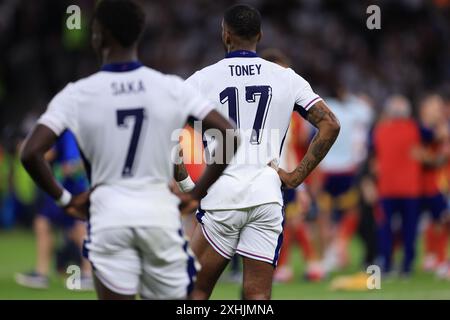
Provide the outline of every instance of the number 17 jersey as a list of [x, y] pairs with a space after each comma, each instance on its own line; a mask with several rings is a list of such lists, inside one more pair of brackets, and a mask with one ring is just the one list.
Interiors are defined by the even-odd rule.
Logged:
[[[283, 206], [281, 191], [281, 182], [276, 171], [268, 166], [269, 162], [274, 161], [278, 163], [291, 116], [294, 109], [304, 114], [321, 99], [312, 89], [309, 83], [291, 69], [283, 67], [258, 57], [253, 51], [236, 51], [228, 54], [226, 58], [193, 74], [186, 82], [195, 87], [210, 100], [217, 111], [234, 122], [239, 130], [241, 138], [241, 144], [232, 162], [218, 180], [208, 191], [207, 195], [201, 200], [201, 208], [207, 210], [226, 210], [247, 208], [268, 203], [278, 203]], [[214, 157], [213, 151], [216, 144], [206, 135], [208, 145], [205, 151], [207, 160]]]

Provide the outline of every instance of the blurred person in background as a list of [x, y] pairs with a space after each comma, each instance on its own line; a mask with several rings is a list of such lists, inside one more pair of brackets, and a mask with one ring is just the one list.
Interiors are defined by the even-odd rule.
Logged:
[[442, 158], [431, 155], [422, 145], [420, 128], [418, 124], [411, 116], [411, 104], [404, 96], [394, 95], [387, 100], [382, 118], [377, 124], [374, 130], [373, 139], [378, 189], [381, 209], [380, 214], [377, 218], [379, 251], [381, 262], [382, 271], [388, 274], [394, 270], [392, 261], [394, 244], [393, 222], [398, 216], [401, 220], [401, 235], [404, 254], [400, 274], [407, 277], [413, 272], [413, 264], [415, 256], [418, 221], [420, 212], [421, 198], [423, 191], [423, 166], [434, 166], [440, 162]]
[[[447, 203], [447, 208], [450, 208], [450, 161], [447, 161], [447, 163], [440, 171], [438, 179], [439, 181], [439, 188], [444, 195], [446, 199]], [[440, 91], [441, 96], [443, 100], [444, 110], [444, 118], [446, 123], [446, 127], [450, 130], [450, 83], [448, 83], [443, 85]], [[446, 266], [440, 272], [439, 276], [448, 280], [450, 280], [450, 260], [447, 260]], [[450, 216], [447, 211], [447, 215], [443, 217], [444, 226], [449, 234], [450, 230]]]
[[329, 153], [320, 164], [319, 168], [323, 177], [321, 189], [318, 194], [319, 221], [323, 246], [323, 268], [326, 273], [333, 271], [337, 268], [342, 268], [348, 265], [349, 261], [348, 245], [358, 226], [358, 208], [359, 194], [357, 188], [357, 174], [362, 161], [367, 157], [367, 137], [373, 118], [372, 110], [365, 101], [351, 93], [336, 81], [334, 85], [335, 93], [334, 97], [328, 99], [331, 110], [335, 113], [341, 124], [341, 133]]
[[[287, 189], [283, 190], [283, 194], [285, 215], [284, 236], [277, 268], [274, 274], [274, 280], [280, 282], [288, 282], [292, 280], [294, 275], [293, 268], [289, 262], [289, 257], [292, 249], [292, 245], [296, 242], [301, 249], [306, 266], [305, 271], [305, 279], [313, 281], [321, 280], [324, 275], [321, 269], [311, 238], [311, 231], [316, 230], [310, 227], [305, 219], [310, 212], [312, 199], [307, 186], [308, 180], [296, 189]], [[313, 127], [306, 121], [302, 120], [301, 116], [297, 113], [293, 113], [287, 134], [284, 142], [284, 146], [280, 160], [280, 167], [288, 171], [292, 171], [301, 160], [307, 151], [310, 141], [314, 134]], [[270, 48], [261, 52], [261, 58], [278, 64], [287, 68], [291, 66], [290, 59], [279, 50]]]
[[[75, 247], [75, 262], [81, 264], [81, 290], [93, 290], [93, 283], [91, 275], [91, 270], [89, 262], [81, 256], [83, 241], [86, 234], [86, 224], [65, 214], [62, 208], [56, 205], [55, 201], [48, 195], [42, 192], [39, 204], [39, 208], [35, 217], [33, 226], [36, 237], [36, 264], [34, 270], [30, 272], [16, 274], [15, 278], [17, 283], [23, 286], [32, 288], [45, 289], [49, 288], [49, 277], [52, 260], [52, 256], [54, 252], [54, 235], [51, 227], [62, 228], [64, 234], [65, 246], [60, 256], [64, 260], [70, 259], [70, 249]], [[81, 157], [74, 136], [70, 131], [66, 131], [57, 141], [53, 148], [46, 155], [46, 159], [51, 163], [53, 171], [65, 188], [74, 194], [79, 194], [87, 190], [88, 184], [81, 161]], [[71, 261], [58, 261], [59, 268], [65, 270], [64, 265]]]
[[375, 218], [379, 209], [378, 200], [378, 194], [373, 156], [373, 146], [371, 137], [373, 133], [373, 124], [367, 123], [367, 127], [371, 126], [369, 134], [366, 133], [365, 150], [362, 150], [366, 156], [361, 158], [363, 161], [357, 175], [357, 187], [359, 190], [359, 196], [358, 207], [359, 213], [358, 234], [362, 242], [363, 248], [363, 257], [361, 270], [353, 274], [347, 275], [339, 275], [332, 280], [330, 286], [332, 290], [364, 291], [368, 290], [367, 281], [370, 274], [367, 273], [367, 267], [376, 264], [378, 255], [377, 228]]
[[422, 187], [423, 187], [422, 202], [422, 209], [430, 214], [430, 221], [425, 231], [425, 255], [423, 263], [423, 267], [425, 271], [433, 271], [442, 276], [446, 274], [447, 266], [446, 262], [448, 245], [448, 230], [444, 220], [448, 212], [447, 201], [439, 185], [439, 177], [442, 170], [448, 163], [449, 133], [448, 121], [444, 116], [444, 101], [439, 95], [433, 94], [427, 96], [421, 101], [420, 108], [420, 119], [422, 143], [427, 156], [433, 160], [434, 157], [436, 161], [429, 161], [423, 164]]
[[37, 192], [36, 186], [23, 167], [19, 159], [19, 150], [24, 139], [24, 135], [20, 129], [14, 129], [8, 128], [4, 135], [5, 146], [3, 154], [0, 161], [0, 195], [2, 194], [0, 217], [0, 225], [5, 228], [10, 228], [16, 225], [19, 225], [27, 227], [31, 225], [36, 208]]

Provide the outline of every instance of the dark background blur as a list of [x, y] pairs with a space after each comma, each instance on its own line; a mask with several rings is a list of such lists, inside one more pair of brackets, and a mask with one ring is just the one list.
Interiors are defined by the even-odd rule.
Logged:
[[[378, 108], [389, 93], [404, 93], [414, 102], [424, 92], [442, 89], [450, 80], [450, 0], [346, 1], [304, 0], [250, 0], [245, 2], [257, 7], [262, 12], [264, 36], [260, 48], [273, 47], [281, 49], [292, 59], [294, 69], [309, 81], [321, 95], [329, 95], [338, 83], [344, 85], [354, 93], [365, 94], [373, 100]], [[90, 48], [89, 33], [90, 19], [95, 0], [72, 1], [56, 0], [0, 0], [0, 122], [2, 132], [29, 128], [35, 117], [43, 111], [50, 98], [68, 82], [76, 80], [96, 71], [98, 67], [96, 59]], [[222, 58], [223, 52], [220, 35], [220, 23], [224, 10], [236, 1], [178, 0], [142, 1], [147, 13], [147, 26], [140, 49], [141, 59], [145, 64], [165, 72], [174, 73], [186, 78], [195, 71]], [[68, 30], [65, 23], [68, 16], [65, 9], [72, 4], [80, 5], [82, 12], [82, 30]], [[381, 6], [381, 30], [368, 30], [366, 26], [366, 9], [371, 3]]]

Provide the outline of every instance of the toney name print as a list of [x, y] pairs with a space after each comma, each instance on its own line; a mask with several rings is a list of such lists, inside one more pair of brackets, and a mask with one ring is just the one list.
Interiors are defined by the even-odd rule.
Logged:
[[142, 80], [137, 80], [139, 81], [116, 82], [112, 82], [111, 85], [112, 90], [114, 95], [128, 94], [145, 92], [145, 88]]
[[261, 64], [252, 64], [248, 65], [228, 65], [230, 72], [231, 76], [249, 76], [260, 75], [261, 69]]

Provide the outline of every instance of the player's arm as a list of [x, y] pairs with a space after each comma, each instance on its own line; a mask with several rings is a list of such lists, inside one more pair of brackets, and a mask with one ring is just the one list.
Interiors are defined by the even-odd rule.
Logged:
[[425, 128], [420, 128], [420, 142], [418, 137], [417, 139], [417, 143], [412, 149], [412, 157], [426, 167], [433, 168], [439, 167], [445, 164], [448, 160], [448, 149], [444, 148], [437, 152], [433, 152], [428, 149], [425, 145], [432, 143], [442, 143], [443, 141], [441, 140], [442, 136], [438, 135], [434, 130]]
[[206, 168], [204, 172], [193, 189], [189, 192], [177, 195], [182, 199], [179, 207], [182, 214], [191, 212], [197, 208], [199, 200], [205, 196], [209, 188], [220, 176], [226, 168], [235, 154], [240, 143], [240, 140], [233, 125], [219, 113], [212, 109], [202, 121], [202, 125], [205, 130], [214, 129], [218, 130], [225, 139], [217, 139], [218, 143], [214, 152], [221, 152], [223, 156], [223, 161], [207, 164]]
[[192, 190], [195, 186], [195, 184], [189, 175], [189, 174], [184, 164], [183, 157], [183, 151], [180, 145], [180, 149], [179, 154], [181, 158], [181, 162], [179, 164], [175, 164], [174, 167], [174, 178], [176, 182], [179, 189], [183, 192], [188, 192]]
[[51, 196], [60, 206], [64, 207], [67, 213], [77, 218], [86, 218], [87, 212], [87, 200], [88, 194], [84, 194], [74, 197], [58, 183], [54, 176], [49, 164], [45, 159], [45, 154], [56, 142], [57, 136], [52, 130], [42, 124], [38, 124], [27, 137], [22, 147], [20, 156], [23, 165], [36, 184]]
[[418, 161], [424, 165], [424, 166], [432, 168], [440, 167], [447, 163], [449, 157], [448, 152], [435, 154], [427, 150], [424, 146], [420, 145], [416, 145], [412, 150], [412, 156]]
[[285, 186], [289, 188], [295, 188], [301, 184], [326, 155], [335, 141], [340, 131], [340, 125], [338, 120], [332, 112], [323, 101], [319, 101], [314, 106], [310, 108], [306, 115], [307, 120], [318, 129], [318, 131], [311, 142], [305, 155], [300, 163], [295, 170], [291, 172], [287, 172], [281, 169], [278, 170], [280, 178]]
[[54, 199], [58, 199], [62, 196], [63, 188], [58, 183], [53, 175], [52, 171], [49, 164], [45, 159], [45, 154], [49, 151], [56, 141], [57, 137], [53, 131], [45, 126], [38, 124], [28, 136], [24, 142], [22, 147], [20, 156], [23, 165], [35, 182]]
[[223, 156], [220, 162], [214, 162], [207, 165], [204, 172], [191, 192], [195, 199], [200, 199], [205, 196], [208, 189], [221, 175], [231, 161], [235, 154], [240, 143], [240, 140], [234, 126], [216, 110], [212, 110], [202, 121], [203, 128], [206, 130], [214, 129], [219, 131], [223, 138], [224, 139], [217, 139], [218, 144], [215, 149], [215, 152], [223, 155]]
[[[204, 117], [205, 105], [212, 103], [208, 101], [201, 95], [201, 75], [197, 72], [185, 81], [185, 86], [179, 91], [183, 92], [182, 97], [183, 103], [186, 104], [186, 97], [190, 97], [189, 109], [191, 109], [188, 119], [189, 124], [193, 118], [202, 120], [202, 131], [204, 132], [208, 130], [215, 129], [224, 139], [217, 139], [217, 144], [214, 151], [216, 155], [219, 154], [224, 155], [220, 161], [207, 164], [204, 172], [191, 191], [184, 194], [180, 197], [182, 201], [180, 207], [182, 213], [190, 211], [182, 208], [189, 207], [189, 199], [193, 199], [194, 201], [198, 201], [205, 196], [210, 186], [217, 180], [228, 165], [236, 152], [239, 145], [240, 141], [234, 126], [218, 112], [212, 108]], [[189, 175], [185, 171], [184, 164], [177, 167], [178, 173], [178, 179]]]

